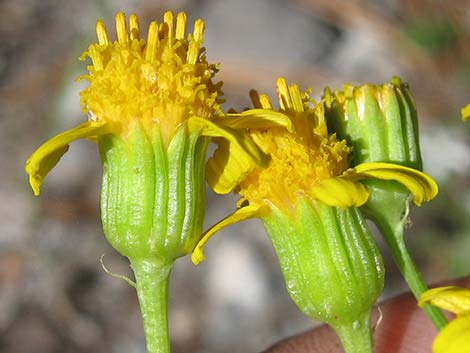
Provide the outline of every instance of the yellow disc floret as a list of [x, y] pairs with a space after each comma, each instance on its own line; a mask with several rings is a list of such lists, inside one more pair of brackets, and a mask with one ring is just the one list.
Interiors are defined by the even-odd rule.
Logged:
[[[279, 79], [277, 84], [280, 106], [280, 111], [289, 116], [295, 129], [292, 133], [280, 127], [267, 130], [250, 130], [253, 138], [266, 154], [270, 155], [271, 161], [267, 167], [257, 169], [249, 175], [239, 186], [239, 194], [251, 204], [261, 205], [267, 200], [282, 208], [292, 206], [300, 196], [310, 196], [309, 192], [319, 181], [341, 175], [348, 167], [348, 154], [350, 150], [345, 141], [337, 141], [335, 134], [329, 135], [320, 105], [314, 107], [313, 102], [309, 99], [308, 92], [302, 94], [296, 84], [288, 87], [284, 79]], [[267, 95], [258, 96], [256, 92], [252, 92], [252, 99], [256, 108], [273, 109]]]
[[185, 13], [178, 13], [175, 26], [173, 12], [165, 12], [162, 23], [152, 22], [148, 30], [147, 40], [141, 39], [137, 15], [130, 15], [128, 30], [124, 13], [120, 12], [116, 16], [116, 25], [117, 41], [110, 41], [104, 24], [101, 20], [97, 22], [96, 28], [98, 43], [91, 45], [81, 58], [91, 57], [92, 63], [88, 68], [90, 74], [79, 77], [89, 81], [90, 85], [81, 94], [81, 102], [84, 112], [90, 115], [90, 120], [112, 123], [119, 129], [124, 136], [133, 122], [138, 119], [149, 134], [157, 123], [165, 142], [169, 143], [179, 125], [192, 116], [196, 116], [209, 119], [219, 109], [221, 84], [214, 84], [212, 80], [217, 70], [217, 65], [209, 64], [204, 56], [203, 40], [204, 22], [200, 20], [195, 21], [193, 33], [186, 36], [186, 24], [187, 18]]

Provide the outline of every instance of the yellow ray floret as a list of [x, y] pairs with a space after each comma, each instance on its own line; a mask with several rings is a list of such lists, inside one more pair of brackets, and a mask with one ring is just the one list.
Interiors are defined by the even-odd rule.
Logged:
[[62, 156], [62, 155], [66, 153], [69, 147], [69, 143], [77, 139], [84, 138], [95, 138], [101, 135], [109, 133], [113, 130], [110, 124], [104, 124], [92, 121], [88, 121], [70, 130], [68, 130], [50, 139], [36, 150], [27, 161], [24, 168], [29, 176], [29, 181], [35, 195], [39, 195], [40, 191], [40, 186], [47, 175], [57, 163]]
[[[231, 191], [250, 173], [257, 167], [261, 166], [266, 167], [268, 159], [266, 154], [260, 153], [260, 146], [253, 142], [253, 138], [246, 134], [246, 129], [253, 126], [263, 129], [278, 127], [286, 128], [287, 130], [292, 131], [292, 123], [285, 115], [273, 113], [264, 114], [260, 109], [256, 120], [252, 119], [251, 113], [229, 114], [225, 117], [220, 117], [216, 119], [212, 125], [207, 124], [202, 133], [209, 136], [214, 137], [214, 141], [219, 145], [213, 156], [208, 161], [206, 167], [206, 177], [208, 182], [216, 193], [225, 194]], [[190, 122], [190, 129], [194, 120], [193, 118]], [[200, 120], [199, 124], [204, 123]]]
[[203, 237], [198, 243], [193, 251], [191, 258], [192, 262], [196, 265], [205, 260], [205, 257], [203, 253], [203, 250], [208, 240], [217, 232], [223, 228], [238, 222], [251, 218], [256, 217], [260, 217], [269, 211], [267, 206], [262, 207], [254, 206], [246, 206], [239, 209], [215, 225], [206, 232]]
[[441, 287], [428, 290], [419, 298], [419, 305], [422, 306], [428, 303], [457, 314], [457, 318], [452, 321], [440, 331], [433, 344], [433, 353], [467, 353], [470, 340], [470, 289], [451, 286], [447, 287]]
[[470, 120], [470, 104], [467, 105], [461, 109], [461, 112], [462, 120]]
[[449, 286], [445, 287], [440, 287], [431, 289], [427, 291], [420, 297], [419, 301], [419, 305], [422, 306], [426, 303], [429, 303], [451, 312], [458, 315], [470, 314], [470, 289], [457, 287], [453, 286]]

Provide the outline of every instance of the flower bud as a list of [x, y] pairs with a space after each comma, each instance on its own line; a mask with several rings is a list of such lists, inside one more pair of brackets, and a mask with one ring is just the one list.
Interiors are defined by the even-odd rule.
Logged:
[[[391, 82], [380, 85], [365, 85], [356, 87], [349, 85], [344, 85], [343, 91], [336, 91], [332, 93], [329, 89], [325, 89], [323, 102], [325, 107], [325, 114], [330, 123], [330, 129], [337, 133], [340, 138], [346, 139], [353, 149], [351, 156], [353, 166], [368, 162], [384, 162], [397, 164], [422, 171], [422, 162], [419, 143], [417, 114], [414, 101], [409, 91], [409, 87], [398, 78], [394, 77]], [[410, 193], [406, 188], [393, 181], [371, 180], [365, 182], [372, 194], [363, 209], [378, 224], [379, 228], [388, 227], [393, 228], [403, 221], [403, 217], [409, 205]]]
[[399, 78], [394, 77], [390, 83], [380, 85], [365, 85], [356, 87], [349, 85], [344, 85], [344, 90], [331, 93], [330, 89], [325, 90], [324, 98], [325, 106], [325, 113], [329, 122], [329, 127], [341, 137], [346, 139], [353, 148], [353, 165], [369, 162], [385, 162], [398, 164], [417, 169], [422, 171], [422, 163], [419, 145], [417, 115], [415, 105], [407, 84], [402, 83]]
[[[419, 144], [417, 112], [407, 84], [402, 83], [399, 78], [395, 77], [390, 82], [382, 85], [344, 86], [344, 90], [332, 93], [329, 89], [325, 89], [323, 102], [327, 119], [331, 122], [330, 129], [340, 137], [347, 140], [349, 145], [353, 146], [352, 165], [356, 166], [362, 163], [373, 163], [382, 162], [398, 164], [422, 172], [422, 162]], [[407, 249], [403, 238], [404, 228], [407, 221], [409, 208], [412, 195], [404, 186], [392, 180], [368, 180], [364, 182], [370, 192], [370, 197], [361, 210], [376, 223], [392, 253], [396, 263], [410, 288], [417, 298], [426, 290], [426, 286]], [[428, 306], [424, 309], [437, 327], [444, 327], [446, 320], [442, 313], [435, 308]], [[434, 191], [427, 201], [436, 196], [438, 189], [437, 184], [428, 176], [421, 174]], [[414, 196], [414, 201], [418, 206], [423, 202]]]
[[[349, 85], [344, 85], [344, 90], [332, 92], [327, 88], [324, 93], [325, 114], [330, 124], [330, 129], [337, 133], [338, 137], [346, 139], [353, 150], [351, 157], [353, 166], [368, 162], [384, 162], [398, 164], [422, 171], [422, 162], [419, 143], [417, 115], [415, 105], [407, 84], [402, 83], [399, 78], [393, 77], [390, 83], [379, 85], [365, 85], [356, 87]], [[371, 180], [365, 182], [372, 194], [363, 209], [377, 222], [380, 229], [382, 223], [390, 224], [392, 228], [402, 221], [403, 215], [408, 208], [410, 193], [406, 188], [393, 181]]]

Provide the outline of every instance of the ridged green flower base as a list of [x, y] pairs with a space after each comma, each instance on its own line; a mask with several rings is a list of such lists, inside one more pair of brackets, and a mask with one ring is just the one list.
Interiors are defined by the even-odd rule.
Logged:
[[271, 214], [263, 218], [263, 222], [276, 251], [289, 294], [301, 311], [311, 318], [328, 323], [337, 331], [347, 353], [372, 353], [372, 340], [369, 322], [371, 309], [382, 292], [384, 283], [384, 272], [382, 260], [374, 240], [362, 216], [356, 208], [340, 209], [303, 199], [298, 203], [294, 212], [295, 216], [286, 214], [274, 207]]
[[101, 205], [103, 229], [108, 240], [118, 252], [132, 259], [151, 258], [158, 259], [161, 265], [171, 263], [177, 258], [190, 253], [201, 237], [205, 208], [205, 191], [204, 166], [208, 140], [197, 133], [189, 133], [184, 124], [166, 147], [157, 126], [150, 137], [137, 121], [134, 128], [129, 136], [123, 137], [110, 135], [102, 139], [99, 144], [104, 167], [102, 189]]

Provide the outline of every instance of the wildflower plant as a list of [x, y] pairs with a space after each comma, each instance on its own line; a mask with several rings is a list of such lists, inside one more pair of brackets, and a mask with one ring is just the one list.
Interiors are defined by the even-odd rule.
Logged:
[[[274, 108], [267, 95], [250, 92], [254, 108], [241, 112], [223, 113], [221, 83], [214, 80], [219, 66], [207, 61], [203, 44], [204, 21], [196, 20], [192, 33], [187, 34], [187, 15], [166, 12], [161, 23], [150, 23], [146, 39], [142, 38], [137, 15], [131, 15], [128, 22], [121, 11], [116, 16], [116, 41], [111, 40], [102, 21], [96, 23], [97, 42], [90, 45], [80, 60], [91, 59], [87, 74], [78, 77], [90, 83], [80, 94], [83, 113], [88, 115], [87, 121], [48, 140], [29, 157], [25, 167], [34, 194], [39, 195], [42, 182], [75, 140], [85, 138], [98, 145], [103, 168], [101, 199], [101, 216], [104, 234], [112, 246], [130, 261], [136, 281], [128, 280], [137, 290], [149, 353], [168, 353], [170, 349], [168, 326], [168, 287], [171, 270], [175, 259], [192, 253], [191, 259], [196, 265], [204, 259], [203, 250], [210, 238], [221, 228], [249, 218], [260, 217], [276, 251], [290, 297], [307, 316], [326, 322], [338, 333], [347, 353], [372, 353], [370, 313], [384, 286], [384, 268], [382, 259], [362, 212], [374, 219], [382, 232], [415, 296], [419, 296], [427, 289], [404, 245], [403, 231], [410, 202], [420, 205], [436, 196], [438, 188], [433, 179], [422, 172], [414, 105], [407, 87], [397, 80], [382, 86], [345, 87], [344, 91], [326, 91], [321, 102], [315, 102], [295, 84], [289, 85], [282, 77], [276, 81], [280, 108]], [[241, 196], [236, 211], [204, 233], [202, 229], [205, 210], [205, 180], [220, 195], [234, 190]], [[444, 326], [446, 320], [435, 308], [425, 307], [437, 326]], [[207, 147], [211, 141], [219, 146], [206, 164]], [[462, 117], [468, 117], [468, 108], [463, 108]]]
[[229, 126], [212, 122], [215, 114], [222, 114], [220, 107], [222, 83], [213, 81], [219, 67], [207, 61], [203, 44], [204, 21], [195, 20], [193, 33], [186, 34], [187, 14], [179, 13], [175, 18], [172, 12], [166, 12], [161, 23], [151, 22], [146, 39], [141, 38], [137, 15], [130, 15], [129, 24], [121, 11], [116, 16], [116, 41], [110, 40], [104, 23], [100, 19], [96, 25], [98, 43], [92, 43], [80, 59], [91, 59], [87, 74], [78, 78], [89, 82], [89, 86], [81, 92], [81, 104], [84, 113], [88, 115], [87, 121], [50, 139], [37, 149], [26, 162], [26, 172], [35, 195], [39, 195], [40, 187], [46, 176], [69, 148], [69, 143], [77, 139], [85, 138], [98, 144], [103, 167], [101, 202], [101, 218], [106, 238], [119, 253], [129, 258], [136, 280], [135, 284], [141, 308], [149, 353], [169, 352], [168, 323], [167, 313], [169, 277], [174, 260], [191, 252], [201, 237], [205, 205], [205, 155], [210, 138], [225, 140], [237, 151], [228, 166], [241, 164], [256, 165], [262, 163], [264, 155], [252, 141]]
[[[384, 283], [384, 271], [382, 259], [368, 227], [358, 207], [363, 206], [370, 197], [370, 192], [363, 182], [371, 179], [394, 180], [405, 186], [413, 194], [416, 204], [432, 199], [437, 194], [437, 186], [431, 178], [416, 169], [391, 163], [363, 163], [351, 168], [350, 157], [353, 151], [346, 141], [330, 132], [323, 105], [314, 102], [294, 84], [289, 86], [281, 77], [277, 83], [280, 109], [275, 110], [267, 96], [252, 92], [251, 96], [255, 108], [238, 115], [252, 117], [246, 132], [270, 158], [268, 166], [258, 166], [241, 178], [239, 174], [225, 169], [222, 157], [225, 153], [216, 152], [206, 167], [212, 171], [207, 173], [209, 183], [216, 192], [226, 192], [226, 180], [236, 180], [236, 190], [241, 197], [236, 211], [209, 230], [197, 245], [192, 256], [193, 262], [198, 263], [204, 259], [203, 249], [210, 237], [221, 228], [247, 218], [260, 217], [276, 251], [289, 294], [298, 307], [309, 317], [326, 322], [334, 328], [348, 353], [359, 352], [372, 352], [372, 341], [370, 321], [371, 309], [382, 291]], [[288, 119], [291, 123], [269, 128], [259, 127], [259, 119], [279, 119], [279, 114]]]

